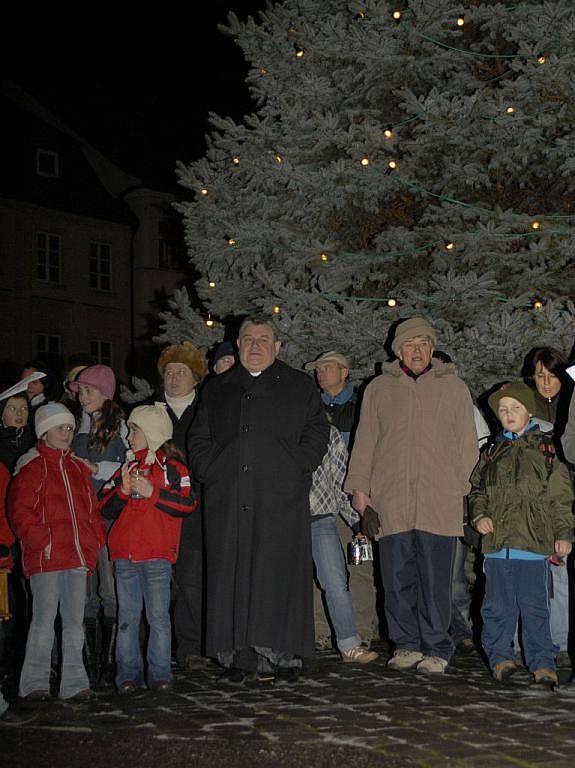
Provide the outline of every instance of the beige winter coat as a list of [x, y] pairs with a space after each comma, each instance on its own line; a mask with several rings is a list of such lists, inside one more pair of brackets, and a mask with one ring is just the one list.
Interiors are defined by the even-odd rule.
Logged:
[[468, 479], [478, 459], [478, 447], [471, 396], [465, 383], [457, 376], [453, 365], [434, 360], [432, 368], [416, 380], [403, 373], [398, 361], [384, 365], [383, 372], [367, 386], [362, 404], [360, 419], [344, 488], [349, 494], [358, 489], [368, 493], [379, 516], [382, 536], [418, 529], [434, 534], [456, 536], [463, 534], [463, 498], [470, 490]]

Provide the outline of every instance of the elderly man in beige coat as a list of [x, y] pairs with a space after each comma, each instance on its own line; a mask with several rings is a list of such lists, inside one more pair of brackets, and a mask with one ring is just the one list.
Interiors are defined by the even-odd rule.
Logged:
[[384, 365], [382, 375], [374, 379], [365, 390], [358, 429], [344, 489], [353, 495], [353, 506], [362, 516], [363, 529], [371, 538], [378, 538], [382, 580], [385, 592], [385, 609], [389, 632], [395, 651], [387, 665], [399, 671], [416, 667], [419, 673], [444, 673], [453, 652], [453, 644], [449, 634], [451, 603], [451, 568], [456, 537], [463, 535], [463, 501], [470, 489], [468, 479], [478, 459], [478, 452], [472, 400], [467, 385], [457, 376], [454, 366], [431, 359], [437, 339], [435, 329], [423, 318], [415, 317], [398, 324], [392, 348], [399, 360]]

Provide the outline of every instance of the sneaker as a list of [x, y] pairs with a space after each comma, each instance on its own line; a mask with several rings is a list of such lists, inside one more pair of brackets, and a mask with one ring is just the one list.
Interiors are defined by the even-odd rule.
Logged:
[[421, 662], [417, 666], [417, 672], [425, 674], [443, 674], [449, 663], [445, 658], [434, 656], [424, 656]]
[[424, 658], [423, 654], [419, 651], [414, 651], [402, 649], [398, 649], [388, 661], [387, 666], [392, 669], [402, 671], [411, 669], [417, 666]]
[[518, 666], [513, 660], [505, 660], [504, 661], [497, 663], [493, 666], [492, 673], [493, 678], [499, 682], [503, 682], [518, 671]]
[[533, 675], [535, 683], [539, 684], [554, 685], [558, 685], [558, 679], [556, 671], [552, 669], [546, 668], [542, 668], [534, 671]]
[[0, 717], [0, 726], [14, 727], [26, 725], [36, 719], [39, 714], [36, 712], [22, 711], [9, 706]]
[[156, 692], [161, 693], [171, 692], [174, 686], [172, 682], [168, 680], [156, 680], [152, 685], [152, 690]]
[[121, 683], [117, 686], [117, 691], [119, 695], [124, 696], [130, 695], [136, 692], [137, 686], [135, 682], [131, 680], [128, 680]]
[[378, 658], [378, 653], [360, 645], [352, 648], [349, 651], [341, 652], [342, 662], [347, 663], [368, 664]]

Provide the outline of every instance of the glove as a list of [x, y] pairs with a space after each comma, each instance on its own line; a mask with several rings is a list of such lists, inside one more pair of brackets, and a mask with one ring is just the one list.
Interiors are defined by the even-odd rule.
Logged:
[[377, 536], [380, 526], [379, 518], [377, 512], [370, 506], [366, 506], [365, 510], [364, 510], [361, 522], [361, 527], [362, 531], [368, 538], [373, 539]]

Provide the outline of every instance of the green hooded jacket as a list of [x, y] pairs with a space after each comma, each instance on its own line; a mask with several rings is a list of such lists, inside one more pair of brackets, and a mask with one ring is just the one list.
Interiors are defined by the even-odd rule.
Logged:
[[567, 467], [555, 457], [550, 462], [542, 450], [544, 435], [539, 428], [526, 433], [516, 440], [500, 439], [490, 450], [484, 451], [471, 477], [473, 489], [469, 497], [470, 521], [474, 527], [481, 518], [488, 517], [493, 521], [494, 532], [483, 536], [482, 552], [487, 553], [496, 552], [503, 548], [512, 548], [549, 555], [553, 554], [555, 540], [574, 541], [574, 518], [572, 508], [575, 496], [571, 479]]

